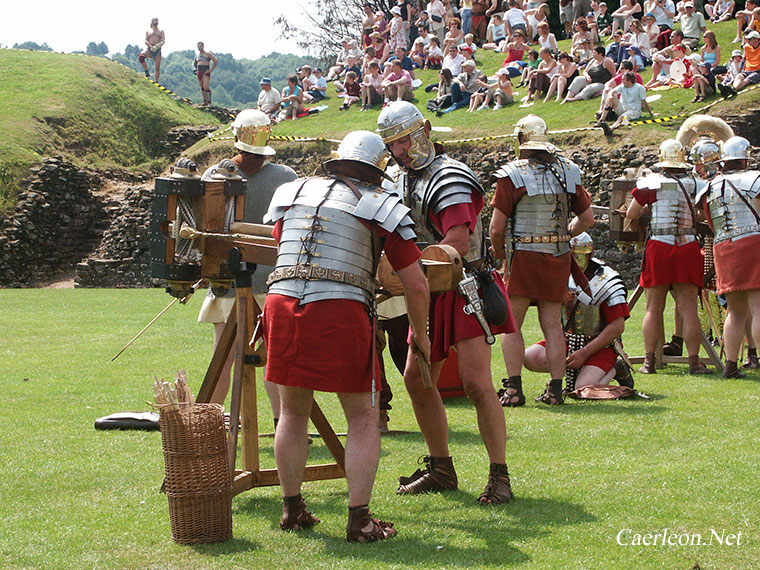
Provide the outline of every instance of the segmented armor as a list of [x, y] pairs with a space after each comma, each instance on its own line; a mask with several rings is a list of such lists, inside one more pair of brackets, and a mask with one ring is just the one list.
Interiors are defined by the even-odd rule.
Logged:
[[[442, 154], [435, 157], [431, 164], [419, 171], [413, 170], [400, 174], [399, 183], [404, 190], [405, 202], [411, 209], [411, 216], [414, 221], [418, 240], [430, 243], [439, 242], [443, 237], [437, 229], [430, 223], [429, 214], [438, 214], [446, 208], [454, 205], [472, 203], [472, 193], [477, 192], [484, 196], [485, 191], [474, 173], [464, 164]], [[465, 259], [471, 262], [478, 261], [481, 257], [483, 234], [482, 222], [479, 216], [475, 231], [470, 234], [469, 249]]]
[[[656, 190], [657, 198], [651, 205], [650, 237], [675, 236], [678, 243], [684, 243], [693, 240], [696, 232], [694, 216], [692, 212], [694, 198], [697, 190], [697, 182], [694, 176], [688, 175], [677, 178], [661, 175], [652, 175], [638, 181], [637, 186], [642, 189]], [[680, 185], [686, 190], [687, 198]]]
[[414, 223], [409, 214], [409, 210], [395, 194], [383, 192], [379, 187], [353, 180], [357, 193], [345, 183], [332, 178], [320, 177], [297, 180], [279, 187], [270, 204], [265, 222], [283, 221], [276, 266], [268, 280], [269, 292], [299, 298], [301, 304], [327, 299], [347, 299], [360, 301], [371, 307], [374, 296], [376, 261], [383, 246], [375, 239], [369, 226], [360, 220], [373, 222], [388, 232], [396, 231], [403, 239], [414, 239]]
[[[698, 198], [705, 196], [715, 232], [714, 243], [719, 243], [730, 239], [735, 240], [748, 236], [760, 234], [760, 222], [757, 217], [760, 212], [760, 172], [754, 171], [743, 171], [719, 175], [714, 180], [710, 182], [709, 186]], [[741, 193], [744, 199], [738, 194]]]
[[568, 223], [572, 216], [570, 208], [571, 197], [576, 191], [576, 186], [580, 186], [582, 171], [571, 160], [558, 156], [552, 163], [548, 164], [529, 159], [514, 160], [495, 172], [497, 178], [509, 177], [515, 188], [525, 187], [526, 193], [515, 206], [512, 215], [512, 241], [514, 249], [559, 255], [566, 253], [570, 250], [569, 243]]

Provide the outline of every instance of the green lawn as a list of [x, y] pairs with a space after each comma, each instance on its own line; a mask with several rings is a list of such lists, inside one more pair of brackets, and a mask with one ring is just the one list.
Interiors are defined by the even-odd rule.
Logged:
[[[281, 506], [278, 487], [254, 489], [233, 499], [234, 540], [218, 545], [187, 547], [172, 543], [166, 497], [158, 492], [164, 472], [159, 433], [95, 431], [95, 418], [118, 411], [147, 409], [153, 374], [169, 379], [179, 367], [187, 369], [195, 392], [210, 357], [211, 327], [196, 322], [201, 296], [171, 310], [113, 364], [108, 360], [171, 299], [159, 290], [1, 290], [0, 388], [4, 395], [0, 426], [0, 495], [4, 503], [0, 517], [0, 566], [6, 568], [477, 568], [635, 569], [755, 568], [760, 557], [757, 486], [760, 440], [757, 409], [760, 371], [740, 380], [686, 376], [685, 366], [669, 365], [663, 374], [636, 377], [637, 385], [651, 400], [572, 403], [553, 409], [530, 402], [523, 408], [505, 410], [509, 435], [507, 453], [516, 499], [510, 505], [483, 507], [474, 503], [486, 480], [487, 456], [477, 434], [473, 409], [467, 400], [448, 401], [453, 456], [460, 478], [460, 491], [440, 496], [396, 497], [396, 477], [411, 474], [425, 449], [398, 374], [390, 374], [395, 395], [390, 427], [416, 432], [410, 435], [385, 437], [372, 506], [379, 516], [395, 521], [400, 536], [383, 544], [349, 545], [344, 541], [346, 498], [345, 480], [306, 483], [304, 491], [309, 505], [324, 522], [311, 531], [286, 535], [278, 529]], [[707, 543], [712, 531], [741, 534], [740, 545], [666, 546], [619, 546], [615, 538], [623, 528], [636, 533], [699, 533]], [[630, 320], [625, 342], [630, 354], [641, 354], [641, 303]], [[346, 429], [333, 395], [317, 398], [338, 431]], [[539, 394], [546, 379], [530, 372], [525, 377], [528, 398]], [[271, 438], [261, 438], [263, 466], [273, 466]], [[493, 371], [495, 384], [505, 373], [500, 351], [494, 347]], [[260, 387], [261, 423], [268, 430], [272, 416]], [[319, 439], [311, 448], [312, 460], [325, 461], [328, 454]], [[531, 312], [526, 337], [531, 342], [541, 338]]]

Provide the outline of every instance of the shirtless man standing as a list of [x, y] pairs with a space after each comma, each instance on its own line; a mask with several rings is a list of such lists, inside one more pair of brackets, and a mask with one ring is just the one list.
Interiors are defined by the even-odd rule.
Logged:
[[150, 58], [154, 60], [155, 68], [155, 82], [158, 83], [160, 74], [161, 53], [161, 49], [165, 42], [165, 36], [164, 32], [158, 28], [158, 18], [151, 19], [151, 26], [145, 35], [145, 41], [146, 49], [138, 55], [138, 59], [143, 67], [146, 77], [149, 77], [149, 73], [146, 58]]

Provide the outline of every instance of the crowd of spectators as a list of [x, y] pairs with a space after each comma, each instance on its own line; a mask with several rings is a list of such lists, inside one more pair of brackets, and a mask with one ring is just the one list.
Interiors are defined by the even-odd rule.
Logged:
[[[549, 22], [552, 6], [540, 0], [396, 0], [386, 14], [365, 3], [360, 36], [343, 38], [334, 63], [323, 77], [322, 70], [304, 64], [279, 93], [268, 78], [262, 79], [258, 106], [275, 121], [297, 117], [308, 111], [303, 105], [324, 100], [329, 82], [333, 82], [341, 110], [348, 110], [355, 104], [363, 111], [398, 100], [413, 100], [421, 83], [414, 70], [440, 69], [440, 82], [425, 89], [437, 92], [427, 108], [442, 115], [462, 108], [472, 112], [490, 108], [495, 110], [518, 102], [525, 106], [554, 99], [559, 104], [601, 97], [597, 121], [615, 120], [614, 125], [640, 117], [643, 109], [651, 111], [642, 94], [652, 89], [692, 88], [697, 103], [718, 93], [730, 97], [748, 85], [760, 82], [760, 11], [757, 0], [746, 0], [746, 8], [738, 10], [735, 0], [622, 0], [611, 9], [600, 0], [559, 0], [558, 15], [562, 28], [553, 34]], [[723, 64], [720, 47], [710, 26], [736, 17], [737, 34], [732, 43], [742, 43]], [[505, 54], [501, 68], [489, 78], [476, 63], [477, 50], [491, 50]], [[527, 92], [519, 101], [511, 79], [520, 78], [518, 87], [527, 86]], [[566, 51], [560, 51], [557, 38], [572, 40]], [[651, 79], [644, 85], [640, 73], [651, 66]]]

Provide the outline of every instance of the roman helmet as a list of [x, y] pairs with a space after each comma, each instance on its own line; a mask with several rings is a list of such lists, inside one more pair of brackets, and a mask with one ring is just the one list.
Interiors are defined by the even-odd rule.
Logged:
[[538, 116], [530, 113], [518, 121], [515, 125], [514, 134], [516, 137], [516, 142], [517, 150], [543, 150], [552, 153], [557, 153], [560, 149], [548, 141], [548, 129], [544, 120]]
[[385, 107], [381, 112], [378, 118], [378, 127], [377, 131], [386, 144], [410, 136], [411, 144], [408, 151], [408, 155], [411, 160], [410, 168], [416, 170], [422, 169], [430, 164], [435, 157], [435, 148], [425, 132], [426, 121], [417, 107], [411, 103], [404, 101], [396, 101]]
[[349, 132], [341, 142], [338, 148], [336, 157], [323, 163], [324, 170], [329, 173], [342, 174], [356, 178], [365, 179], [361, 175], [362, 171], [371, 173], [370, 178], [379, 176], [388, 178], [384, 171], [388, 158], [385, 143], [380, 136], [372, 132], [364, 130]]
[[746, 160], [750, 158], [750, 150], [751, 146], [749, 142], [746, 138], [739, 136], [734, 136], [725, 141], [722, 145], [721, 152], [721, 160], [725, 161], [730, 160]]
[[264, 113], [260, 111], [252, 109], [247, 109], [239, 113], [235, 119], [232, 129], [235, 136], [235, 140], [234, 147], [242, 151], [254, 154], [266, 156], [271, 156], [275, 154], [275, 150], [266, 144], [269, 139], [271, 128], [271, 123], [269, 117]]
[[571, 238], [569, 243], [573, 255], [581, 269], [585, 270], [588, 265], [589, 260], [593, 252], [594, 246], [591, 236], [587, 232], [583, 232]]
[[707, 178], [711, 178], [717, 174], [717, 169], [721, 156], [721, 152], [717, 143], [712, 139], [702, 137], [692, 147], [689, 158], [691, 163], [695, 165], [695, 170], [701, 175]]
[[686, 162], [685, 151], [683, 145], [675, 139], [667, 139], [661, 143], [658, 153], [659, 161], [654, 166], [662, 168], [685, 169], [689, 169], [690, 165]]

